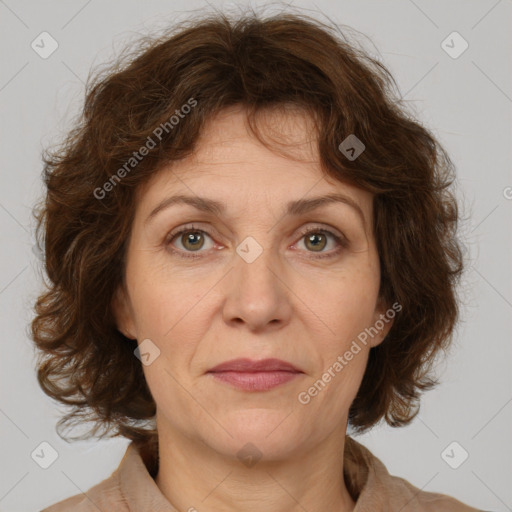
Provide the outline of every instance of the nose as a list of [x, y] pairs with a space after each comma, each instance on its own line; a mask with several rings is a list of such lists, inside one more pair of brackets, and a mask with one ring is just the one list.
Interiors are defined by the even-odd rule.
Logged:
[[271, 329], [280, 329], [290, 322], [292, 310], [292, 295], [291, 286], [283, 268], [274, 252], [269, 249], [265, 249], [252, 263], [237, 254], [234, 258], [234, 267], [229, 274], [223, 311], [224, 321], [232, 325], [243, 324], [251, 331], [256, 332]]

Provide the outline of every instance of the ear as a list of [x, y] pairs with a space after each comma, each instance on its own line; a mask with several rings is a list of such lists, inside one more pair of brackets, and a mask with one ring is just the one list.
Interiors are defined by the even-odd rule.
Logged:
[[135, 326], [133, 319], [133, 311], [126, 291], [122, 283], [115, 292], [112, 302], [112, 310], [118, 330], [127, 338], [135, 340], [137, 339]]
[[396, 302], [392, 307], [385, 303], [383, 297], [379, 297], [377, 301], [372, 324], [369, 330], [372, 334], [370, 337], [369, 344], [372, 348], [383, 342], [392, 327], [396, 313], [402, 309], [400, 304]]

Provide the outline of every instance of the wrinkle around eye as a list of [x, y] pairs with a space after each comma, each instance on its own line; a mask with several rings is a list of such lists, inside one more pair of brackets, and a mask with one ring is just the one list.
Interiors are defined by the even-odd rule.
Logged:
[[[351, 248], [351, 243], [343, 232], [334, 229], [323, 225], [305, 227], [301, 232], [296, 234], [294, 238], [296, 240], [290, 247], [291, 250], [302, 258], [314, 260], [332, 260], [340, 257]], [[184, 259], [208, 258], [215, 249], [220, 250], [225, 248], [225, 246], [216, 242], [215, 237], [206, 230], [196, 225], [185, 225], [172, 230], [165, 238], [163, 243], [170, 253]], [[183, 236], [190, 233], [198, 233], [207, 239], [211, 240], [210, 246], [208, 246], [208, 241], [196, 250], [189, 250], [183, 244]], [[316, 234], [326, 237], [327, 241], [324, 247], [317, 251], [308, 249], [306, 244], [307, 237]], [[325, 250], [325, 247], [329, 247], [329, 242], [335, 247]], [[177, 247], [177, 242], [183, 247]]]
[[[205, 220], [201, 219], [202, 215], [193, 215], [198, 219], [177, 223], [175, 217], [172, 223], [176, 227], [169, 229], [165, 226], [170, 224], [169, 219], [163, 222], [153, 224], [154, 229], [146, 230], [148, 237], [154, 239], [158, 248], [169, 244], [178, 251], [185, 251], [189, 253], [202, 253], [211, 251], [216, 245], [219, 250], [230, 246], [229, 240], [232, 233], [231, 229], [222, 223], [219, 230], [209, 216]], [[312, 232], [322, 232], [333, 233], [329, 237], [337, 236], [346, 240], [350, 247], [345, 247], [352, 252], [359, 252], [368, 250], [367, 232], [358, 223], [351, 221], [350, 217], [340, 220], [339, 216], [321, 214], [313, 216], [309, 215], [293, 220], [293, 225], [289, 222], [289, 229], [283, 228], [280, 236], [288, 240], [287, 248], [299, 245], [304, 248], [305, 233]], [[199, 231], [205, 238], [204, 245], [195, 251], [178, 245], [182, 244], [180, 235], [188, 231]], [[318, 251], [304, 249], [299, 250], [313, 254]]]

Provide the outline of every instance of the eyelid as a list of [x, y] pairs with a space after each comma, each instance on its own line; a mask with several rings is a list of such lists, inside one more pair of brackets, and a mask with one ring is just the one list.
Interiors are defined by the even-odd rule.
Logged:
[[[315, 225], [310, 225], [303, 228], [298, 232], [298, 238], [293, 245], [294, 246], [303, 238], [310, 233], [325, 233], [333, 238], [339, 244], [339, 248], [326, 252], [319, 252], [316, 256], [314, 251], [307, 251], [313, 259], [317, 259], [333, 257], [349, 247], [350, 242], [344, 233], [328, 225], [324, 225], [318, 223]], [[184, 233], [197, 231], [205, 234], [213, 239], [213, 236], [208, 229], [204, 229], [200, 227], [195, 223], [188, 223], [176, 228], [166, 235], [164, 242], [165, 246], [169, 246], [175, 238]], [[178, 254], [184, 258], [195, 258], [202, 257], [200, 254], [208, 251], [184, 251], [180, 249], [173, 248], [171, 251]], [[215, 233], [217, 233], [216, 229], [210, 228]]]
[[214, 229], [211, 225], [208, 225], [208, 228], [204, 228], [199, 225], [200, 223], [191, 222], [182, 225], [172, 230], [167, 234], [165, 238], [166, 242], [170, 241], [173, 238], [177, 235], [187, 231], [198, 231], [203, 232], [211, 236], [213, 234], [216, 236], [220, 236], [218, 231]]
[[324, 232], [330, 234], [341, 242], [348, 244], [349, 240], [344, 233], [328, 225], [316, 224], [318, 225], [309, 226], [302, 229], [299, 233], [300, 237], [302, 237], [312, 232]]
[[322, 227], [319, 225], [315, 226], [310, 226], [303, 229], [299, 234], [299, 238], [294, 246], [307, 235], [310, 233], [325, 233], [333, 238], [339, 245], [336, 249], [326, 252], [322, 252], [316, 253], [311, 251], [307, 251], [311, 256], [308, 257], [314, 260], [333, 258], [339, 255], [350, 247], [350, 243], [347, 237], [341, 232], [334, 228], [328, 227]]

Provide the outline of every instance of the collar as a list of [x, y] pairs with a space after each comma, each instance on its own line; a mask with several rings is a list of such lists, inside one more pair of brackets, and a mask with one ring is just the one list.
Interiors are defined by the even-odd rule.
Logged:
[[[365, 447], [347, 435], [344, 450], [344, 477], [347, 488], [356, 504], [353, 512], [374, 512], [388, 510], [401, 510], [409, 512], [432, 510], [427, 504], [444, 506], [449, 505], [442, 510], [477, 510], [470, 507], [461, 509], [456, 504], [464, 505], [449, 497], [433, 493], [425, 493], [401, 478], [390, 475], [382, 462]], [[135, 444], [131, 441], [120, 464], [113, 477], [117, 477], [123, 499], [131, 512], [177, 512], [160, 490], [153, 479], [158, 462], [146, 453], [141, 453]]]

